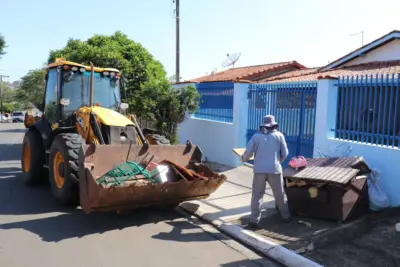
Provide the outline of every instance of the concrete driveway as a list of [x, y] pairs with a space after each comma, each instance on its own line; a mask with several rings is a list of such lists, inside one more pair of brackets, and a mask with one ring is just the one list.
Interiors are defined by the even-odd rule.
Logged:
[[[0, 266], [26, 267], [62, 267], [83, 266], [87, 267], [114, 266], [122, 267], [127, 266], [181, 266], [204, 267], [219, 266], [228, 267], [276, 266], [223, 235], [219, 235], [223, 242], [203, 230], [176, 211], [156, 210], [138, 210], [129, 214], [103, 213], [85, 215], [80, 209], [67, 209], [56, 204], [52, 197], [48, 186], [29, 188], [25, 186], [20, 178], [21, 173], [20, 158], [22, 140], [25, 130], [22, 124], [5, 124], [0, 124]], [[231, 248], [227, 243], [234, 244]]]

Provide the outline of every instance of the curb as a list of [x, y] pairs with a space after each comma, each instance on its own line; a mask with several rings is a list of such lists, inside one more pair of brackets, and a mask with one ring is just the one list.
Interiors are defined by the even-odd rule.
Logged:
[[202, 212], [201, 207], [193, 208], [193, 205], [189, 202], [185, 202], [178, 205], [185, 211], [210, 223], [223, 232], [227, 233], [227, 234], [236, 238], [267, 257], [271, 258], [287, 267], [323, 267], [323, 266], [288, 249], [265, 238], [260, 235], [234, 224], [228, 223], [221, 220], [211, 220], [203, 210]]
[[[255, 252], [254, 250], [234, 239], [227, 234], [219, 230], [214, 226], [195, 216], [187, 212], [182, 208], [178, 206], [176, 209], [176, 211], [183, 215], [188, 221], [190, 223], [200, 228], [230, 248], [236, 251], [246, 257], [246, 258], [259, 264], [259, 266], [267, 266], [271, 267], [274, 266], [278, 266], [276, 262], [269, 258], [265, 257], [260, 258], [260, 253]], [[281, 264], [278, 265], [281, 266]]]

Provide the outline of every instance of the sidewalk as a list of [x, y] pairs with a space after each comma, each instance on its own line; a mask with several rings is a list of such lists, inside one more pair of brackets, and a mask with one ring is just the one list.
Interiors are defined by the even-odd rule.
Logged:
[[[185, 202], [179, 206], [185, 210], [211, 223], [222, 231], [238, 239], [264, 255], [273, 259], [281, 263], [285, 266], [294, 266], [298, 267], [305, 266], [322, 266], [300, 255], [278, 243], [279, 237], [273, 238], [268, 238], [265, 232], [261, 233], [251, 231], [243, 228], [244, 222], [250, 213], [250, 207], [252, 180], [252, 169], [248, 167], [244, 166], [232, 169], [225, 166], [215, 165], [209, 166], [217, 172], [222, 172], [227, 175], [228, 179], [219, 189], [206, 200], [200, 200]], [[276, 215], [274, 198], [271, 191], [268, 187], [264, 196], [264, 209], [262, 217], [271, 217]]]

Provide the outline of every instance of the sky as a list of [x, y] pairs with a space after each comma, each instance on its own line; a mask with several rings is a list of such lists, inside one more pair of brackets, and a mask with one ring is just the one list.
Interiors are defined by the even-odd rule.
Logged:
[[[400, 30], [400, 20], [398, 14], [400, 7], [399, 0], [265, 0], [180, 0], [180, 56], [181, 77], [185, 80], [202, 76], [216, 68], [218, 72], [227, 69], [221, 66], [228, 53], [241, 52], [241, 56], [235, 65], [237, 67], [294, 60], [308, 67], [317, 67], [325, 65], [361, 46], [361, 35], [349, 36], [351, 34], [364, 31], [364, 44], [374, 40], [393, 30]], [[7, 43], [6, 54], [0, 60], [0, 74], [9, 75], [8, 81], [18, 80], [30, 70], [42, 67], [46, 61], [51, 50], [63, 48], [70, 37], [85, 40], [95, 34], [111, 34], [119, 30], [135, 41], [140, 43], [158, 60], [163, 64], [169, 76], [175, 74], [175, 25], [173, 0], [88, 0], [84, 1], [24, 0], [0, 0], [0, 31]]]

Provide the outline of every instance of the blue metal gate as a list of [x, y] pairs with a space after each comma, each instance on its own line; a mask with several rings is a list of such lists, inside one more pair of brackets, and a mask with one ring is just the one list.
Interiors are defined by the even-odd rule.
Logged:
[[251, 138], [258, 129], [263, 120], [263, 117], [268, 114], [274, 115], [279, 125], [279, 129], [285, 136], [289, 151], [289, 156], [282, 165], [287, 166], [289, 159], [300, 154], [305, 157], [313, 157], [315, 122], [317, 87], [317, 82], [314, 83], [299, 83], [251, 84], [248, 91], [248, 118], [247, 141]]

